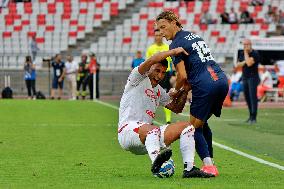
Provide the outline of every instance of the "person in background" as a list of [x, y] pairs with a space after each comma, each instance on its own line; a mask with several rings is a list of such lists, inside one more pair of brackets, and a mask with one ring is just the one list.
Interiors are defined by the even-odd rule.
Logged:
[[41, 49], [39, 49], [36, 41], [36, 37], [34, 36], [32, 36], [30, 44], [30, 50], [32, 57], [32, 61], [35, 61], [35, 59], [37, 55], [37, 52]]
[[[100, 65], [97, 61], [97, 59], [95, 53], [91, 52], [89, 55], [90, 59], [90, 63], [88, 64], [88, 68], [90, 73], [88, 77], [88, 83], [90, 94], [90, 99], [93, 99], [93, 82], [95, 78], [96, 84], [96, 98], [98, 99], [100, 95], [99, 94], [99, 79]], [[95, 73], [95, 77], [94, 79], [94, 75]]]
[[[159, 52], [161, 52], [169, 50], [169, 45], [163, 42], [163, 37], [158, 29], [155, 29], [154, 32], [154, 43], [150, 46], [148, 48], [146, 54], [146, 59], [148, 59], [155, 54]], [[172, 88], [170, 81], [173, 74], [173, 70], [172, 61], [171, 57], [167, 57], [168, 64], [165, 76], [163, 80], [159, 83], [163, 89], [167, 92]], [[171, 110], [170, 110], [165, 107], [164, 108], [165, 115], [166, 121], [166, 123], [169, 124], [171, 123]]]
[[220, 14], [221, 20], [221, 24], [228, 24], [229, 22], [229, 15], [224, 9], [223, 13]]
[[254, 22], [251, 16], [250, 17], [250, 13], [244, 8], [243, 7], [241, 12], [240, 19], [240, 23], [246, 24], [253, 23]]
[[257, 96], [259, 101], [263, 102], [265, 101], [267, 97], [266, 95], [266, 91], [273, 88], [273, 81], [271, 73], [267, 70], [265, 66], [260, 66], [259, 69], [260, 76], [261, 80], [260, 83], [257, 88]]
[[[85, 99], [86, 95], [86, 88], [88, 84], [86, 81], [88, 74], [88, 67], [87, 58], [88, 58], [86, 54], [82, 54], [81, 57], [81, 63], [80, 61], [78, 70], [77, 79], [77, 92], [76, 99], [79, 99], [79, 96], [82, 96], [82, 99]], [[82, 85], [82, 92], [80, 92], [80, 89]]]
[[231, 81], [230, 91], [229, 94], [230, 92], [230, 97], [231, 101], [237, 101], [239, 99], [239, 95], [242, 90], [244, 90], [241, 88], [243, 88], [241, 80], [242, 78], [242, 72], [236, 67], [234, 67], [233, 72], [233, 73], [230, 79]]
[[36, 99], [36, 87], [35, 89], [36, 81], [36, 77], [35, 64], [33, 64], [31, 57], [32, 56], [26, 56], [26, 59], [24, 64], [24, 68], [25, 74], [24, 76], [27, 89], [28, 93], [28, 99]]
[[141, 51], [137, 51], [136, 53], [136, 57], [132, 62], [131, 68], [134, 69], [134, 68], [139, 66], [139, 65], [145, 61], [145, 60], [142, 56], [142, 52]]
[[260, 57], [258, 51], [252, 49], [252, 44], [250, 40], [248, 39], [244, 39], [243, 42], [244, 50], [239, 53], [237, 66], [242, 68], [243, 75], [242, 75], [245, 99], [249, 109], [249, 118], [245, 121], [250, 124], [255, 124], [256, 122], [257, 112], [258, 106], [257, 91], [257, 87], [260, 81], [258, 71], [258, 65], [260, 62]]
[[238, 19], [237, 14], [232, 6], [231, 11], [229, 14], [228, 21], [230, 24], [237, 24], [238, 23]]
[[78, 63], [75, 61], [74, 60], [72, 55], [67, 55], [67, 60], [65, 64], [66, 70], [66, 79], [69, 87], [70, 93], [70, 100], [76, 100], [76, 76], [78, 69]]
[[51, 99], [54, 99], [55, 95], [55, 91], [58, 90], [58, 100], [60, 100], [62, 96], [63, 90], [64, 76], [65, 78], [66, 72], [65, 64], [62, 60], [62, 58], [60, 54], [56, 54], [54, 60], [51, 64], [52, 68], [53, 66], [54, 73], [52, 85], [51, 95]]

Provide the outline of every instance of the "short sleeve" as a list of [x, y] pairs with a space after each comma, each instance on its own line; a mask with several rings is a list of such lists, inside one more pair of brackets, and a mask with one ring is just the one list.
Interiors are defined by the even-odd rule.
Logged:
[[165, 107], [166, 105], [170, 103], [171, 98], [170, 97], [162, 87], [159, 87], [161, 97], [160, 95], [160, 105]]
[[146, 74], [142, 75], [139, 73], [138, 69], [139, 65], [138, 67], [134, 68], [130, 74], [128, 78], [128, 80], [129, 84], [133, 86], [137, 86], [140, 82], [146, 78], [147, 76]]
[[[171, 56], [172, 62], [175, 66], [176, 65], [180, 62], [182, 61], [182, 54], [175, 56]], [[177, 42], [176, 43], [172, 43], [170, 46], [170, 50], [178, 47], [183, 47], [185, 49], [182, 45], [183, 44], [181, 44]]]

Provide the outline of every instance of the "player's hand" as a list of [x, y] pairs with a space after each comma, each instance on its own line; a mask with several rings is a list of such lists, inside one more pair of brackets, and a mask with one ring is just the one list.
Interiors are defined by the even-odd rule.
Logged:
[[62, 78], [60, 78], [59, 77], [58, 82], [62, 82]]
[[180, 47], [173, 49], [174, 51], [174, 55], [177, 55], [183, 53], [186, 55], [190, 55], [181, 47]]

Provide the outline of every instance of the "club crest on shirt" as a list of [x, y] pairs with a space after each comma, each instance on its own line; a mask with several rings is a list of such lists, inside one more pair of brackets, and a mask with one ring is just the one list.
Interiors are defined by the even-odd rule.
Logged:
[[158, 105], [157, 100], [160, 96], [161, 95], [160, 92], [159, 88], [157, 94], [151, 89], [146, 89], [145, 92], [146, 96], [150, 98], [153, 103], [154, 101], [157, 107]]

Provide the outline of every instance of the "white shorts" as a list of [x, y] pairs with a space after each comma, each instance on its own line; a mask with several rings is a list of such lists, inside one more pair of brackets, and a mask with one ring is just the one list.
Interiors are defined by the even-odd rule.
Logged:
[[[131, 121], [126, 124], [122, 125], [118, 130], [118, 140], [121, 147], [125, 150], [129, 151], [134, 154], [138, 155], [142, 155], [147, 154], [147, 150], [145, 146], [141, 141], [139, 137], [138, 131], [139, 127], [140, 127], [145, 124], [150, 124], [148, 123], [139, 122]], [[164, 125], [160, 127], [161, 133], [160, 144], [161, 148], [164, 148], [165, 147], [164, 140], [164, 132], [166, 128], [169, 125]]]

